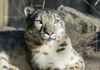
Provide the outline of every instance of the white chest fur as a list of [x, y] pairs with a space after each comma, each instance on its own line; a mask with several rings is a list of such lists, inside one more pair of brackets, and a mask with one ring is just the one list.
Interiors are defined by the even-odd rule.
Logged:
[[67, 65], [72, 65], [79, 61], [81, 58], [77, 52], [73, 49], [71, 44], [69, 39], [68, 38], [69, 41], [67, 41], [68, 45], [64, 47], [66, 48], [62, 51], [61, 52], [57, 52], [57, 49], [61, 46], [55, 45], [53, 43], [53, 46], [51, 41], [49, 44], [45, 45], [47, 44], [45, 44], [40, 47], [36, 49], [33, 49], [32, 51], [33, 53], [32, 54], [34, 55], [32, 61], [33, 59], [33, 63], [34, 61], [36, 65], [37, 63], [38, 67], [43, 68], [44, 68], [44, 69], [48, 67], [52, 67], [54, 69], [55, 68], [59, 68], [60, 70], [64, 70]]

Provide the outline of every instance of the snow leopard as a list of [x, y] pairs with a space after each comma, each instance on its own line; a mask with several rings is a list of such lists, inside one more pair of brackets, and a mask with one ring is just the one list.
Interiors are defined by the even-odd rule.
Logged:
[[63, 19], [58, 11], [51, 9], [47, 9], [35, 10], [31, 7], [26, 7], [24, 10], [26, 16], [26, 20], [27, 26], [25, 34], [25, 39], [28, 50], [28, 54], [27, 57], [29, 58], [30, 64], [33, 70], [84, 70], [85, 66], [85, 62], [81, 55], [77, 52], [75, 50], [72, 45], [70, 37], [68, 36], [65, 29], [66, 29], [64, 20]]

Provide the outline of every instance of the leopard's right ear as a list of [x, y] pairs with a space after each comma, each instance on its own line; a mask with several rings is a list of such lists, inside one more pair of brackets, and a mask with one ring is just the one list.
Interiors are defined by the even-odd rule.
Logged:
[[35, 10], [34, 8], [30, 7], [25, 7], [24, 12], [25, 16], [27, 17], [31, 15]]

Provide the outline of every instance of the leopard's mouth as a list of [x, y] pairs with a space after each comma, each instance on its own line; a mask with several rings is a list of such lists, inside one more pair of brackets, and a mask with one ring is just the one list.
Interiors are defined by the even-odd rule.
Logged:
[[51, 41], [57, 39], [53, 36], [45, 35], [46, 34], [41, 34], [42, 41], [43, 40]]
[[42, 36], [42, 40], [52, 41], [56, 39], [57, 38], [47, 37], [49, 38], [43, 37]]
[[50, 37], [46, 40], [51, 41], [56, 39], [54, 38], [52, 38]]

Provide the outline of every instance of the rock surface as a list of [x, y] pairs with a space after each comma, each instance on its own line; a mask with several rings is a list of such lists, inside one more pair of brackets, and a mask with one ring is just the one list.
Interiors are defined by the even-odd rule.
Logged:
[[[65, 6], [61, 5], [62, 6], [58, 7], [58, 11], [62, 14], [62, 16], [64, 19], [66, 23], [66, 30], [68, 35], [72, 38], [73, 46], [77, 46], [75, 45], [79, 44], [83, 46], [85, 45], [85, 47], [88, 43], [89, 45], [89, 42], [93, 39], [94, 39], [96, 33], [100, 31], [100, 19], [98, 18], [92, 17], [94, 16], [86, 15], [78, 11], [77, 10], [70, 7]], [[81, 43], [83, 44], [80, 44]]]

